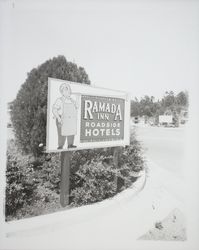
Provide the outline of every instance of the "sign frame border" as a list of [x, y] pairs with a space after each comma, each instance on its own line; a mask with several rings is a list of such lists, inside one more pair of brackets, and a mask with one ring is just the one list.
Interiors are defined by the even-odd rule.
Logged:
[[[131, 119], [130, 112], [130, 97], [129, 93], [120, 90], [116, 90], [102, 87], [98, 87], [98, 86], [75, 82], [56, 78], [48, 77], [48, 84], [47, 89], [48, 93], [47, 94], [47, 110], [46, 131], [46, 148], [45, 153], [56, 153], [72, 151], [84, 150], [95, 149], [113, 147], [124, 147], [130, 145], [130, 123]], [[127, 134], [124, 139], [120, 142], [116, 140], [114, 141], [117, 142], [112, 145], [108, 145], [109, 141], [104, 142], [102, 143], [107, 143], [107, 145], [96, 145], [96, 144], [101, 142], [95, 142], [95, 146], [76, 147], [78, 148], [58, 149], [60, 150], [54, 149], [49, 149], [49, 134], [50, 114], [50, 86], [54, 80], [57, 81], [65, 83], [77, 85], [82, 86], [82, 85], [93, 89], [99, 89], [116, 92], [119, 94], [117, 95], [112, 95], [108, 94], [104, 95], [95, 93], [96, 94], [90, 94], [90, 93], [87, 95], [94, 96], [116, 98], [120, 98], [125, 100], [124, 122], [124, 134], [127, 133]], [[125, 126], [127, 126], [129, 130], [125, 132]], [[86, 94], [79, 93], [78, 91], [78, 94], [84, 95]], [[76, 93], [75, 91], [74, 94]]]

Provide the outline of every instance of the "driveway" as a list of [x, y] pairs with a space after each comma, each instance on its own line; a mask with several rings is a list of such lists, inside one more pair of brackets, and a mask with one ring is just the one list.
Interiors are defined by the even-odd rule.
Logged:
[[140, 126], [135, 126], [134, 129], [137, 135], [137, 139], [140, 141], [144, 149], [146, 157], [154, 163], [160, 167], [165, 169], [171, 172], [178, 177], [181, 177], [183, 174], [186, 149], [185, 151], [186, 143], [186, 128], [174, 128], [156, 127], [146, 126], [148, 127]]

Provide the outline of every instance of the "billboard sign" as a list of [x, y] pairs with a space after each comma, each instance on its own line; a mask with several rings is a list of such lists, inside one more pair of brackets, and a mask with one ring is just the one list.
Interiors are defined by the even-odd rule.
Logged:
[[47, 152], [78, 150], [92, 148], [107, 147], [122, 146], [129, 145], [130, 135], [130, 100], [126, 92], [118, 91], [95, 87], [85, 84], [77, 83], [51, 78], [48, 79], [48, 101], [47, 124], [47, 137], [46, 148]]

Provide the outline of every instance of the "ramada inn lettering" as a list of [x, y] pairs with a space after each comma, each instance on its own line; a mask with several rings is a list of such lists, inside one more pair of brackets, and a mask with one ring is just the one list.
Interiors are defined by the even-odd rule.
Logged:
[[124, 138], [124, 100], [119, 98], [106, 97], [86, 96], [82, 96], [82, 116], [81, 123], [81, 142], [106, 141], [116, 140], [120, 140]]
[[107, 121], [109, 116], [108, 117], [107, 113], [110, 113], [114, 114], [114, 118], [115, 122], [119, 117], [120, 122], [122, 119], [122, 117], [120, 104], [117, 104], [117, 105], [113, 103], [112, 104], [103, 102], [94, 101], [94, 102], [90, 100], [85, 100], [85, 106], [84, 115], [84, 119], [88, 119], [93, 120], [93, 113], [105, 113], [107, 114], [102, 115], [98, 115], [99, 120], [101, 116], [102, 120], [104, 117]]

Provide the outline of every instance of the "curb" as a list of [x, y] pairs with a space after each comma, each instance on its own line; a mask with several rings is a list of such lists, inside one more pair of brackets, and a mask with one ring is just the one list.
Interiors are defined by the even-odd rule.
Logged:
[[138, 178], [132, 185], [132, 186], [119, 193], [112, 198], [113, 201], [118, 202], [125, 202], [126, 199], [130, 200], [132, 200], [128, 198], [133, 198], [135, 196], [144, 189], [144, 188], [146, 184], [146, 180], [147, 176], [146, 174], [146, 170], [141, 171], [142, 174], [138, 177]]
[[51, 214], [44, 215], [31, 218], [24, 219], [17, 221], [8, 222], [5, 226], [5, 235], [7, 238], [32, 236], [35, 237], [39, 235], [55, 231], [55, 230], [62, 230], [67, 227], [82, 223], [88, 222], [96, 218], [96, 216], [106, 216], [110, 213], [112, 213], [117, 210], [121, 209], [121, 205], [125, 207], [125, 204], [133, 199], [144, 187], [146, 183], [146, 170], [143, 170], [141, 176], [133, 183], [131, 187], [119, 193], [113, 197], [93, 204], [87, 205], [66, 210], [62, 211], [55, 212]]

